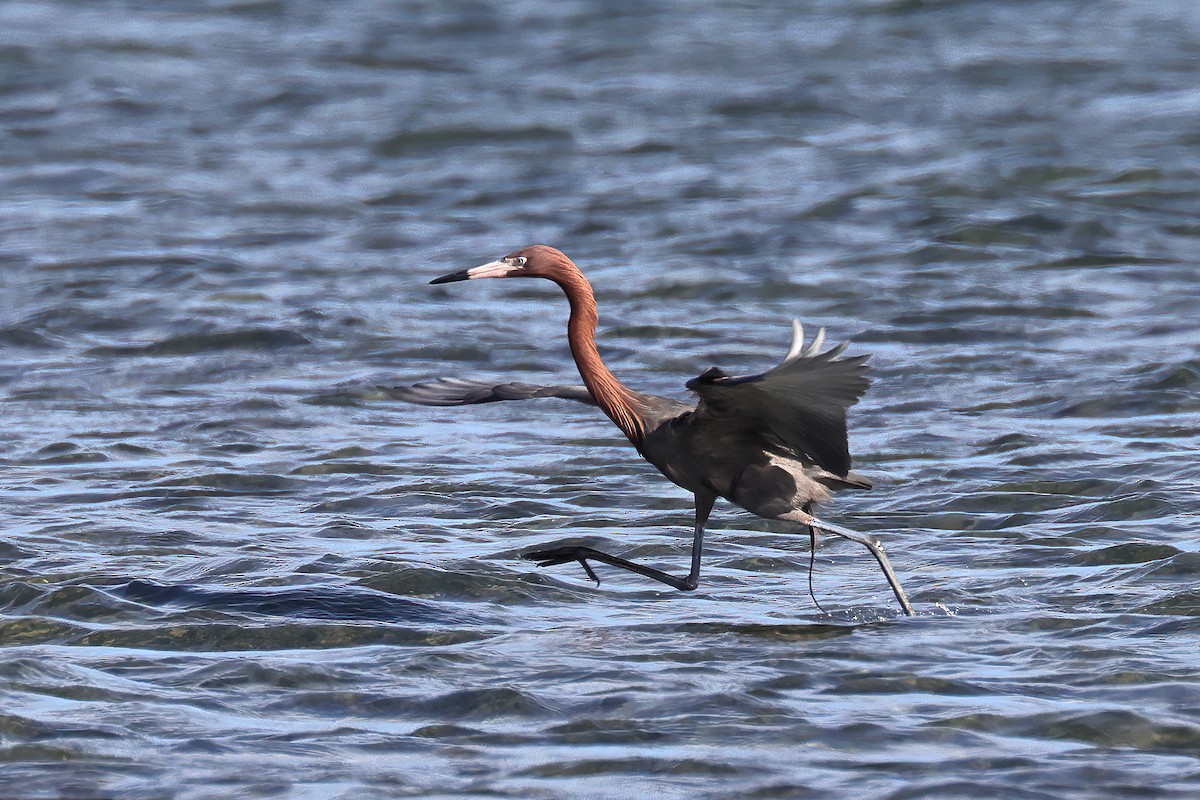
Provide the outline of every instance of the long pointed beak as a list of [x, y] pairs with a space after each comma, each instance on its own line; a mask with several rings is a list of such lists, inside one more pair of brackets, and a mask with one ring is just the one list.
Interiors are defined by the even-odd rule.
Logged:
[[462, 270], [433, 279], [429, 284], [440, 284], [475, 279], [503, 277], [521, 268], [519, 266], [498, 260], [470, 269]]
[[456, 272], [444, 275], [434, 279], [429, 282], [431, 284], [440, 284], [467, 280], [470, 278], [469, 274], [469, 270], [461, 270]]

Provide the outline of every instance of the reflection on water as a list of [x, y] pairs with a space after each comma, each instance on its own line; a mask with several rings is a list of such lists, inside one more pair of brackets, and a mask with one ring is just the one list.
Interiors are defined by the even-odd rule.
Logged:
[[[0, 409], [0, 760], [0, 795], [18, 797], [391, 797], [403, 795], [750, 797], [1186, 797], [1197, 793], [1200, 687], [1197, 665], [1200, 381], [1196, 109], [1200, 20], [1190, 4], [815, 3], [799, 9], [690, 3], [327, 4], [272, 2], [0, 5]], [[613, 371], [637, 389], [684, 398], [683, 382], [713, 364], [741, 373], [777, 362], [795, 316], [872, 355], [876, 384], [851, 418], [856, 467], [877, 482], [875, 491], [840, 498], [824, 515], [883, 537], [919, 616], [905, 621], [861, 548], [831, 540], [818, 552], [813, 583], [826, 615], [807, 597], [808, 537], [719, 504], [698, 592], [683, 595], [608, 569], [597, 589], [577, 570], [537, 570], [518, 554], [560, 540], [580, 541], [666, 568], [685, 563], [691, 500], [645, 465], [597, 411], [556, 399], [448, 410], [397, 405], [375, 386], [452, 374], [558, 384], [576, 379], [563, 339], [566, 304], [554, 287], [529, 283], [431, 287], [425, 281], [536, 241], [563, 247], [593, 279], [601, 309], [600, 346]]]

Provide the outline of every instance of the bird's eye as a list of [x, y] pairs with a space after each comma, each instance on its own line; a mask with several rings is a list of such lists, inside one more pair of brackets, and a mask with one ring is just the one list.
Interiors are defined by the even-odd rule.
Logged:
[[505, 259], [508, 263], [514, 266], [519, 267], [524, 266], [527, 261], [526, 257], [510, 257]]

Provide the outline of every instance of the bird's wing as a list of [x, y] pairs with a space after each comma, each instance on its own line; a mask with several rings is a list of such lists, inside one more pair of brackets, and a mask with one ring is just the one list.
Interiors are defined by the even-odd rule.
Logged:
[[379, 387], [392, 398], [423, 405], [436, 406], [448, 406], [549, 397], [569, 399], [591, 405], [597, 404], [584, 385], [537, 385], [513, 382], [497, 384], [493, 381], [442, 377], [408, 386]]
[[702, 398], [697, 412], [728, 420], [742, 428], [756, 430], [797, 453], [806, 455], [824, 469], [836, 475], [845, 475], [851, 467], [847, 438], [846, 415], [849, 407], [856, 403], [868, 386], [866, 355], [841, 358], [846, 343], [821, 352], [825, 329], [820, 330], [813, 342], [805, 347], [802, 325], [795, 320], [793, 341], [788, 353], [778, 366], [759, 375], [733, 377], [714, 367], [686, 384]]

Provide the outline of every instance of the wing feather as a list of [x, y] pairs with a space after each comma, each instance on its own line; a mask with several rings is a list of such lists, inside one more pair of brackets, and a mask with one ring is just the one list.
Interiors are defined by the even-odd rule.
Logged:
[[493, 381], [442, 377], [408, 386], [379, 387], [392, 398], [417, 404], [433, 406], [449, 406], [550, 397], [568, 399], [596, 406], [595, 400], [584, 385], [538, 385], [514, 382], [497, 384]]
[[848, 444], [846, 418], [848, 409], [858, 401], [868, 386], [866, 355], [842, 357], [847, 344], [840, 344], [824, 352], [819, 351], [825, 340], [823, 328], [810, 346], [804, 348], [802, 327], [795, 321], [793, 341], [786, 357], [777, 367], [757, 375], [734, 377], [714, 367], [686, 384], [701, 397], [699, 412], [728, 420], [744, 429], [753, 430], [797, 453], [806, 455], [824, 469], [838, 476], [846, 475], [851, 466]]

